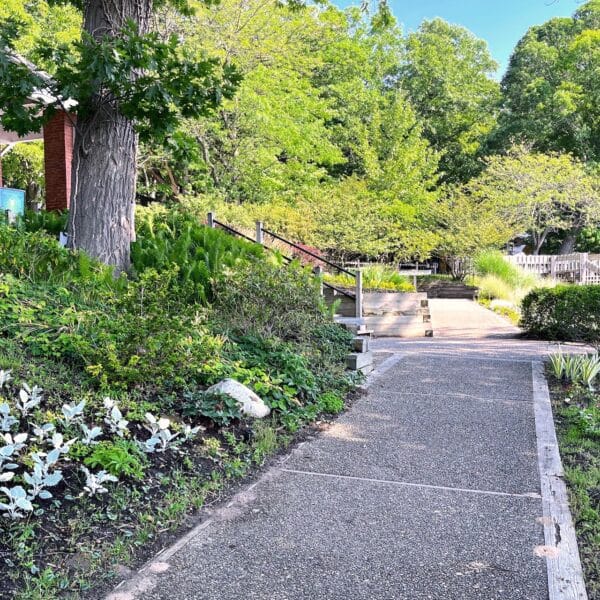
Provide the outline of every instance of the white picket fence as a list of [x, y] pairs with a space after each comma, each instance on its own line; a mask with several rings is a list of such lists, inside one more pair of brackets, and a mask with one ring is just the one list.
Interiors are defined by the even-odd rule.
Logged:
[[574, 253], [562, 255], [521, 255], [506, 256], [508, 261], [526, 271], [558, 280], [582, 284], [600, 284], [600, 254]]

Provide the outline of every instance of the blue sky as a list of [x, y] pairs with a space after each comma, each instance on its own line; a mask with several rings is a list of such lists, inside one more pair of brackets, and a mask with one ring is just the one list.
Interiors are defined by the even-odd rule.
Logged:
[[[389, 0], [393, 12], [405, 31], [414, 31], [425, 18], [441, 17], [450, 22], [465, 26], [479, 37], [487, 41], [492, 55], [500, 65], [499, 76], [503, 74], [514, 46], [530, 26], [542, 23], [555, 16], [569, 16], [583, 3], [577, 0]], [[341, 2], [341, 4], [350, 4], [355, 2]]]

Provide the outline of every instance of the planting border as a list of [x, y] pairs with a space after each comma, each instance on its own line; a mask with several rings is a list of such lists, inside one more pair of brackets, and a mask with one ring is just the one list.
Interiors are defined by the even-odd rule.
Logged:
[[549, 594], [549, 600], [588, 600], [574, 526], [570, 510], [567, 491], [554, 423], [548, 386], [544, 374], [544, 364], [535, 360], [532, 364], [533, 393], [539, 468], [541, 484], [545, 546], [543, 553], [546, 557]]

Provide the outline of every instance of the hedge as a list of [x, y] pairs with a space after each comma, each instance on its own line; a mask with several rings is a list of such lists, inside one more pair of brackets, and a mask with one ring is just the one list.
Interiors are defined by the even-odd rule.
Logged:
[[522, 303], [522, 311], [521, 326], [525, 331], [534, 336], [550, 340], [585, 342], [595, 344], [600, 343], [600, 285], [577, 286], [573, 285], [561, 285], [554, 288], [547, 288], [535, 289], [526, 296]]

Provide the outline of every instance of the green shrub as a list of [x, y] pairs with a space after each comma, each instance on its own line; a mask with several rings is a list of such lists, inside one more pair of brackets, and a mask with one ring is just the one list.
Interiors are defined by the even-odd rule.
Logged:
[[533, 290], [523, 299], [521, 326], [532, 335], [543, 339], [591, 343], [600, 344], [600, 286], [592, 285], [583, 286], [567, 285], [561, 285], [554, 288], [544, 288]]
[[118, 440], [114, 442], [110, 441], [103, 441], [96, 445], [90, 455], [84, 459], [84, 464], [95, 469], [100, 468], [117, 477], [125, 476], [139, 480], [143, 479], [147, 458], [134, 441], [128, 440]]
[[205, 360], [218, 358], [224, 341], [208, 332], [202, 316], [196, 308], [178, 302], [177, 286], [173, 282], [177, 273], [146, 271], [138, 281], [129, 283], [125, 292], [115, 294], [107, 292], [99, 298], [86, 298], [82, 296], [80, 288], [70, 289], [64, 287], [30, 284], [5, 276], [0, 278], [4, 293], [0, 292], [0, 332], [14, 337], [26, 346], [33, 355], [67, 361], [82, 368], [106, 389], [165, 386], [171, 388], [204, 381], [200, 369]]
[[328, 392], [323, 394], [319, 398], [318, 403], [321, 410], [326, 413], [333, 414], [337, 414], [341, 412], [344, 408], [344, 402], [342, 398], [337, 394], [333, 392]]
[[132, 246], [132, 263], [138, 273], [148, 269], [160, 271], [172, 269], [176, 264], [180, 282], [188, 300], [206, 303], [212, 300], [212, 283], [229, 271], [254, 260], [266, 258], [262, 246], [235, 237], [225, 232], [202, 225], [192, 216], [174, 209], [168, 210], [162, 206], [151, 208], [138, 208], [137, 213], [136, 241]]
[[219, 426], [226, 426], [232, 421], [241, 418], [240, 407], [238, 402], [229, 395], [221, 393], [207, 393], [198, 391], [184, 393], [185, 400], [183, 411], [183, 416], [195, 417], [202, 416], [211, 420]]
[[23, 229], [0, 225], [0, 273], [10, 274], [16, 277], [39, 283], [74, 284], [83, 284], [110, 289], [123, 287], [124, 278], [115, 279], [111, 269], [93, 260], [83, 253], [71, 251], [60, 246], [54, 237], [41, 230], [29, 233]]

